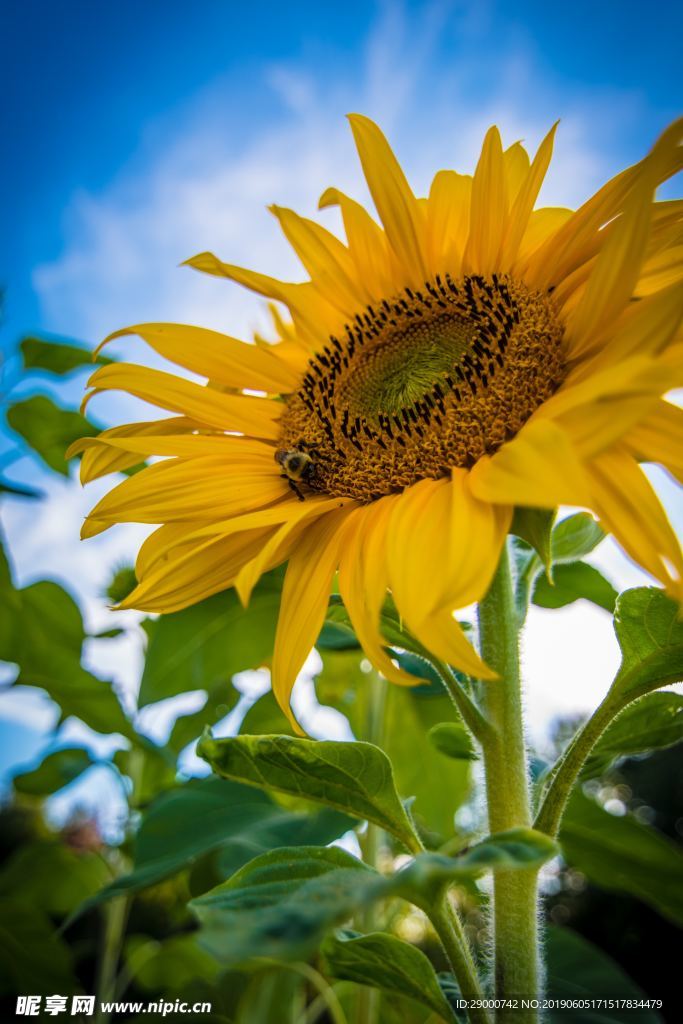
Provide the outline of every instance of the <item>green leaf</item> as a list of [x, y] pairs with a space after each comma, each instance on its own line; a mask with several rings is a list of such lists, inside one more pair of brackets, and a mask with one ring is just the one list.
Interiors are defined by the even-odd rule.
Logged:
[[312, 953], [328, 929], [347, 920], [352, 913], [366, 902], [369, 893], [375, 885], [382, 888], [382, 878], [373, 870], [339, 847], [279, 848], [256, 858], [221, 885], [189, 903], [202, 923], [200, 943], [225, 963], [244, 963], [256, 957], [290, 960], [305, 959]]
[[683, 625], [678, 604], [659, 589], [647, 587], [628, 590], [621, 594], [616, 605], [614, 624], [622, 655], [620, 668], [612, 685], [612, 693], [631, 700], [648, 692], [681, 680], [683, 676]]
[[135, 742], [139, 739], [109, 683], [84, 670], [80, 664], [81, 648], [85, 635], [79, 608], [68, 593], [53, 582], [41, 581], [10, 595], [14, 621], [12, 629], [0, 632], [0, 659], [19, 664], [20, 671], [14, 685], [33, 686], [44, 690], [60, 706], [63, 719], [74, 715], [95, 731], [103, 733], [117, 733], [126, 736]]
[[256, 700], [246, 713], [239, 730], [242, 735], [265, 734], [294, 735], [291, 725], [276, 700], [271, 689]]
[[587, 778], [602, 774], [615, 759], [669, 747], [683, 740], [683, 696], [667, 692], [661, 693], [655, 692], [644, 696], [626, 708], [610, 725], [597, 743], [582, 770], [583, 777]]
[[219, 683], [225, 686], [223, 703], [233, 707], [239, 696], [230, 685], [231, 677], [240, 671], [257, 668], [271, 656], [280, 602], [282, 573], [275, 572], [265, 575], [255, 589], [248, 607], [243, 608], [234, 589], [218, 594], [182, 611], [165, 615], [149, 625], [150, 641], [139, 696], [140, 707], [177, 694], [198, 689], [213, 690]]
[[625, 891], [640, 898], [676, 923], [683, 923], [683, 851], [655, 829], [641, 824], [630, 813], [620, 817], [610, 814], [578, 789], [570, 799], [560, 831], [560, 840], [563, 852], [568, 863], [582, 872], [592, 881], [608, 890]]
[[[545, 941], [548, 964], [547, 990], [549, 998], [559, 1000], [599, 998], [644, 1000], [648, 998], [646, 993], [635, 984], [614, 961], [600, 949], [569, 929], [548, 927]], [[625, 1011], [620, 1007], [610, 1008], [599, 1006], [594, 1009], [579, 1010], [581, 1024], [623, 1024]], [[636, 1010], [628, 1010], [628, 1020], [636, 1024], [661, 1024], [662, 1018], [653, 1010], [644, 1009]], [[550, 1009], [548, 1017], [550, 1024], [564, 1024], [574, 1016], [561, 1009]]]
[[0, 479], [0, 495], [5, 494], [32, 499], [38, 499], [44, 497], [41, 491], [11, 482], [5, 479]]
[[111, 871], [102, 857], [98, 853], [71, 849], [63, 843], [55, 841], [41, 841], [20, 846], [5, 864], [0, 875], [0, 899], [18, 899], [51, 914], [63, 917], [103, 887], [111, 879]]
[[539, 576], [536, 581], [533, 593], [533, 603], [544, 608], [556, 608], [563, 607], [579, 599], [585, 599], [613, 613], [618, 593], [611, 584], [595, 567], [583, 562], [573, 562], [557, 565], [553, 571], [553, 583], [549, 582], [546, 576]]
[[197, 740], [207, 727], [212, 727], [222, 720], [235, 706], [239, 698], [239, 694], [231, 685], [226, 687], [225, 683], [221, 683], [211, 691], [202, 707], [196, 711], [185, 715], [181, 715], [177, 718], [172, 730], [167, 744], [174, 752], [179, 753], [190, 743]]
[[415, 847], [414, 832], [394, 786], [391, 762], [381, 750], [369, 743], [353, 742], [318, 741], [282, 736], [241, 736], [217, 740], [205, 735], [197, 746], [197, 753], [209, 763], [215, 772], [223, 777], [319, 802], [361, 819], [371, 821], [393, 834], [411, 850]]
[[[31, 336], [22, 339], [20, 346], [25, 370], [35, 369], [48, 371], [55, 374], [63, 375], [85, 366], [92, 368], [94, 361], [94, 352], [83, 346], [68, 342], [47, 340]], [[96, 360], [97, 364], [110, 364], [112, 360], [99, 354]]]
[[444, 755], [452, 759], [469, 761], [478, 759], [479, 755], [474, 746], [469, 732], [462, 723], [439, 723], [429, 730], [428, 737], [435, 748]]
[[101, 428], [95, 425], [79, 413], [59, 406], [46, 396], [34, 396], [11, 405], [7, 411], [7, 420], [11, 428], [20, 435], [49, 468], [65, 476], [69, 474], [68, 464], [65, 458], [65, 452], [72, 443], [80, 438], [97, 434]]
[[84, 748], [70, 747], [48, 753], [36, 768], [16, 775], [13, 779], [14, 789], [19, 793], [35, 796], [46, 796], [56, 792], [73, 781], [94, 764], [88, 751]]
[[446, 1021], [454, 1020], [453, 1014], [442, 992], [432, 964], [422, 951], [406, 942], [389, 934], [378, 932], [346, 939], [331, 936], [326, 939], [322, 950], [329, 974], [336, 978], [374, 987], [383, 991], [408, 997], [427, 1007]]
[[524, 541], [532, 547], [540, 559], [547, 572], [549, 572], [552, 562], [551, 555], [551, 534], [556, 512], [548, 509], [517, 507], [514, 512], [513, 520], [510, 528], [510, 532]]
[[360, 646], [345, 609], [341, 603], [332, 601], [324, 624], [315, 646], [321, 651], [328, 650], [359, 650]]
[[40, 909], [14, 899], [3, 901], [0, 905], [0, 993], [13, 995], [30, 993], [44, 995], [58, 993], [69, 995], [82, 989], [74, 975], [71, 950], [57, 933], [46, 915]]
[[287, 812], [278, 806], [264, 793], [213, 777], [194, 779], [159, 796], [144, 814], [134, 844], [134, 870], [119, 878], [97, 895], [94, 901], [98, 903], [123, 893], [138, 891], [162, 880], [195, 863], [203, 855], [219, 849], [224, 870], [235, 870], [253, 857], [255, 853], [283, 844], [295, 847], [300, 842], [332, 842], [352, 826], [351, 820], [340, 814], [309, 816]]
[[561, 564], [573, 562], [584, 557], [596, 548], [605, 537], [605, 533], [590, 513], [581, 512], [570, 516], [557, 523], [552, 531], [551, 542], [551, 552], [553, 564]]
[[128, 971], [137, 985], [150, 992], [172, 993], [180, 990], [198, 978], [213, 980], [220, 969], [219, 963], [198, 946], [196, 933], [173, 936], [161, 942], [138, 935], [131, 936], [126, 943], [124, 954]]

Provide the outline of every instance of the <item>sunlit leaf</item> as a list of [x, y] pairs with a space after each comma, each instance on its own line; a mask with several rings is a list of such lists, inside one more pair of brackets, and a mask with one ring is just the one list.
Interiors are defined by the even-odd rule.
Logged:
[[683, 696], [673, 693], [657, 692], [646, 695], [627, 707], [609, 726], [594, 748], [583, 769], [582, 775], [587, 778], [603, 773], [615, 759], [665, 748], [683, 740]]
[[605, 533], [590, 513], [580, 512], [563, 519], [554, 526], [551, 538], [551, 553], [553, 563], [557, 565], [576, 561], [584, 557], [596, 548], [605, 537]]
[[434, 726], [430, 729], [428, 735], [432, 744], [441, 754], [456, 760], [476, 760], [480, 756], [474, 747], [470, 733], [463, 724], [455, 723], [441, 723]]
[[516, 507], [510, 528], [510, 532], [524, 541], [531, 546], [538, 556], [543, 566], [549, 571], [552, 562], [551, 555], [551, 534], [556, 512], [539, 508]]
[[537, 578], [533, 592], [533, 603], [544, 608], [556, 608], [563, 607], [579, 599], [585, 599], [613, 613], [618, 593], [609, 581], [594, 567], [584, 562], [573, 562], [558, 565], [554, 568], [552, 584], [543, 574]]
[[613, 693], [632, 700], [650, 691], [681, 680], [683, 676], [683, 622], [678, 604], [659, 589], [647, 587], [629, 590], [621, 594], [616, 605], [614, 624], [622, 655], [620, 668], [612, 685]]
[[216, 740], [206, 735], [197, 746], [197, 753], [209, 763], [215, 772], [223, 777], [319, 802], [361, 819], [371, 821], [395, 835], [410, 848], [414, 845], [414, 833], [395, 788], [391, 763], [384, 753], [372, 744], [360, 742], [315, 741], [285, 736], [242, 736]]

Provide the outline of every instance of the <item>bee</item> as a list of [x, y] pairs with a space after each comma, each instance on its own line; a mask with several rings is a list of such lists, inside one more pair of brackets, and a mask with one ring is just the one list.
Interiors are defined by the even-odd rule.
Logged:
[[275, 452], [275, 460], [281, 467], [283, 471], [281, 477], [288, 480], [290, 487], [301, 502], [306, 498], [297, 484], [302, 483], [310, 486], [315, 476], [316, 464], [313, 456], [317, 453], [318, 448], [309, 444], [302, 439], [297, 444], [295, 448], [289, 449], [280, 449]]

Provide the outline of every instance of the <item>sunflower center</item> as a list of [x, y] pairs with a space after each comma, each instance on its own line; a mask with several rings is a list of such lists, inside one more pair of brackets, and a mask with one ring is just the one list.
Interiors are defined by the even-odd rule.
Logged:
[[311, 361], [300, 390], [288, 399], [279, 447], [286, 452], [311, 452], [305, 481], [307, 489], [368, 501], [405, 488], [421, 479], [447, 476], [452, 466], [469, 467], [513, 437], [538, 407], [553, 394], [565, 376], [561, 323], [548, 293], [534, 292], [508, 277], [493, 275], [490, 279], [472, 275], [455, 281], [437, 276], [420, 291], [409, 290], [361, 313]]

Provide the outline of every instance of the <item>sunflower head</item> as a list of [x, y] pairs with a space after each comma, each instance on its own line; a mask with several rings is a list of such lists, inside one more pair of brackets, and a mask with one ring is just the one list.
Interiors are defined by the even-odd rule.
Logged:
[[285, 709], [294, 680], [321, 628], [334, 575], [360, 641], [377, 668], [395, 682], [415, 683], [391, 661], [379, 630], [380, 610], [388, 589], [409, 631], [436, 656], [483, 678], [491, 675], [454, 620], [453, 611], [481, 598], [490, 582], [516, 506], [590, 508], [631, 557], [681, 599], [683, 557], [665, 513], [639, 464], [654, 461], [683, 478], [682, 412], [664, 397], [683, 377], [682, 203], [654, 201], [656, 186], [681, 168], [682, 122], [671, 125], [642, 160], [615, 177], [577, 211], [535, 206], [552, 153], [554, 127], [531, 160], [519, 142], [504, 150], [497, 128], [488, 131], [474, 175], [439, 170], [426, 197], [416, 197], [382, 133], [369, 119], [353, 114], [350, 123], [379, 221], [340, 190], [327, 189], [319, 205], [339, 207], [345, 239], [282, 207], [271, 208], [307, 272], [303, 283], [283, 282], [201, 253], [187, 262], [197, 269], [237, 281], [269, 299], [277, 341], [248, 343], [202, 328], [170, 324], [138, 324], [110, 336], [138, 333], [160, 355], [206, 379], [205, 385], [162, 371], [120, 363], [100, 368], [91, 377], [92, 392], [121, 389], [165, 410], [163, 419], [119, 426], [79, 443], [84, 481], [135, 465], [151, 455], [164, 457], [118, 485], [96, 505], [83, 527], [86, 537], [125, 520], [159, 527], [142, 546], [136, 567], [138, 585], [121, 605], [162, 612], [176, 610], [233, 585], [246, 602], [260, 574], [288, 562], [273, 661], [273, 688]]

